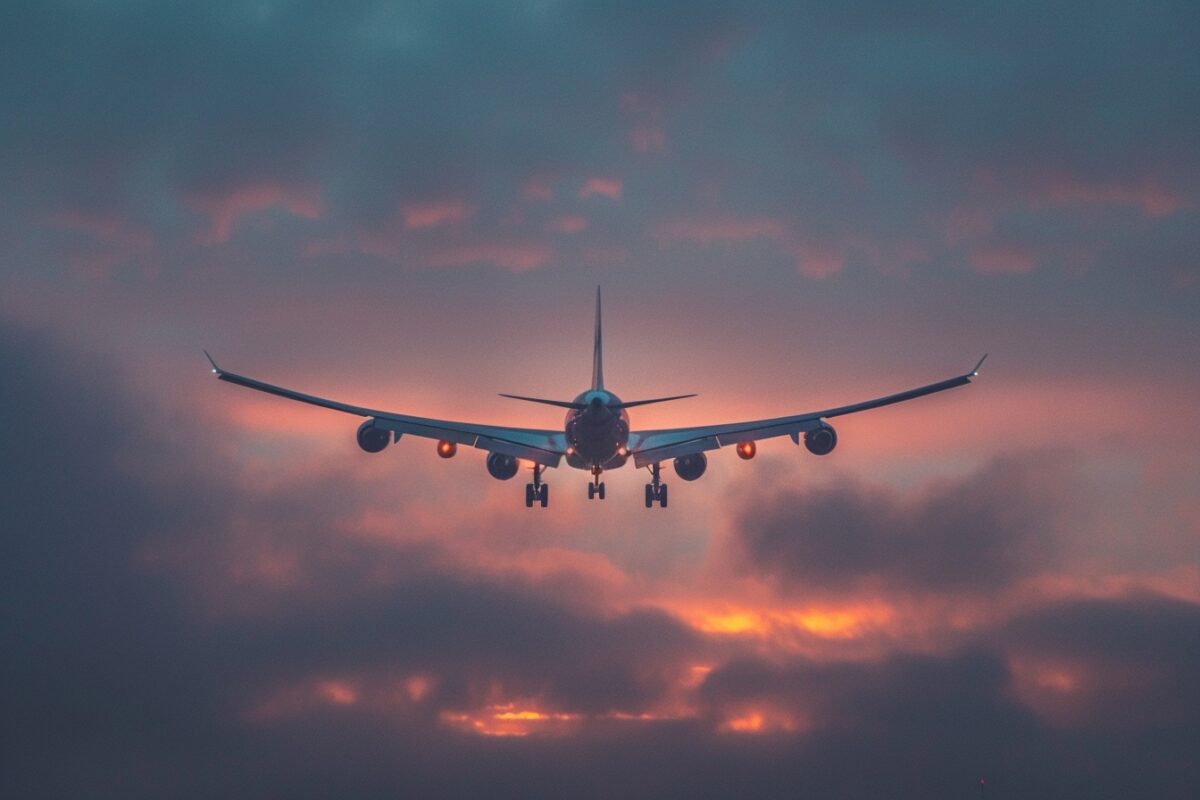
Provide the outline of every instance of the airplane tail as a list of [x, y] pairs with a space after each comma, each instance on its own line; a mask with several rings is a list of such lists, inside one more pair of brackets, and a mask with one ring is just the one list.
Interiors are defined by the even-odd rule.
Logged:
[[597, 286], [593, 362], [591, 390], [603, 390], [602, 337], [601, 313], [601, 288]]
[[[593, 364], [593, 372], [591, 390], [603, 390], [602, 337], [601, 312], [601, 293], [599, 285], [597, 288]], [[500, 393], [503, 397], [582, 411], [588, 406], [582, 402], [547, 399]], [[694, 394], [681, 395], [644, 400], [610, 403], [608, 408], [621, 409], [687, 398], [697, 396]]]

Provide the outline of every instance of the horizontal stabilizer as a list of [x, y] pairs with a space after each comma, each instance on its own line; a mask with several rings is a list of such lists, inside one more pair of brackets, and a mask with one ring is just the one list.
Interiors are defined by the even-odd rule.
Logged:
[[674, 396], [643, 400], [623, 402], [615, 404], [611, 407], [618, 408], [627, 408], [688, 398], [697, 396], [696, 393]]
[[500, 396], [508, 398], [554, 406], [564, 408], [579, 410], [586, 408], [586, 404], [570, 401], [561, 401], [500, 393]]

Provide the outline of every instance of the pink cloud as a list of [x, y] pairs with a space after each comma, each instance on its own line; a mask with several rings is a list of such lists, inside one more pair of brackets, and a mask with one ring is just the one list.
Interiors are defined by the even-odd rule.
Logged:
[[1101, 182], [1082, 180], [1065, 174], [1053, 174], [1043, 179], [1033, 193], [1034, 205], [1062, 206], [1067, 205], [1115, 205], [1136, 207], [1149, 216], [1159, 217], [1169, 215], [1188, 205], [1179, 193], [1165, 187], [1158, 181], [1152, 178], [1128, 182]]
[[437, 250], [431, 255], [430, 263], [439, 266], [463, 266], [479, 263], [489, 263], [514, 272], [525, 272], [544, 266], [551, 259], [553, 252], [549, 246], [539, 243], [482, 243], [478, 244], [454, 245]]
[[552, 231], [560, 233], [573, 234], [579, 233], [587, 229], [588, 225], [587, 219], [583, 215], [567, 214], [553, 218], [548, 224], [548, 228]]
[[787, 232], [783, 223], [779, 220], [771, 218], [757, 218], [741, 219], [725, 216], [690, 219], [678, 219], [664, 222], [656, 227], [656, 236], [663, 242], [685, 240], [708, 244], [720, 242], [733, 242], [759, 238], [777, 239], [785, 236]]
[[454, 200], [448, 201], [406, 204], [402, 209], [403, 218], [405, 227], [411, 230], [432, 228], [464, 221], [470, 218], [474, 214], [474, 209], [463, 201]]
[[844, 256], [832, 248], [822, 245], [801, 245], [796, 248], [797, 267], [800, 273], [806, 277], [818, 280], [826, 279], [841, 271], [844, 266]]
[[618, 200], [622, 197], [623, 183], [621, 179], [604, 177], [592, 177], [585, 182], [578, 192], [578, 196], [583, 200], [593, 196], [601, 196], [614, 200]]
[[317, 190], [305, 187], [287, 187], [277, 183], [261, 182], [249, 184], [220, 193], [197, 193], [187, 199], [190, 205], [211, 215], [213, 219], [212, 229], [206, 241], [210, 243], [227, 242], [234, 226], [240, 216], [274, 207], [282, 207], [292, 215], [308, 219], [319, 218], [323, 209], [320, 195]]
[[1036, 264], [1036, 255], [1031, 248], [1019, 244], [1002, 243], [980, 245], [969, 254], [970, 263], [977, 271], [987, 274], [1022, 274], [1030, 272]]
[[546, 201], [553, 198], [554, 192], [550, 178], [546, 176], [533, 176], [526, 180], [521, 189], [521, 193], [524, 198], [528, 200]]

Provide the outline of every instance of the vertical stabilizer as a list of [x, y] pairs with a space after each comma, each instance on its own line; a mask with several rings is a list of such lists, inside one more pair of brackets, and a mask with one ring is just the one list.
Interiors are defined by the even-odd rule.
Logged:
[[603, 390], [602, 338], [601, 315], [601, 295], [600, 288], [598, 285], [596, 297], [595, 333], [594, 344], [592, 390]]

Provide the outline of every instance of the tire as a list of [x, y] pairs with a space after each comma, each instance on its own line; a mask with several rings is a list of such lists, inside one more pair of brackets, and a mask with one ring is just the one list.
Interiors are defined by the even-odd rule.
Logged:
[[594, 499], [596, 492], [596, 488], [594, 484], [588, 484], [588, 500]]
[[653, 506], [655, 498], [652, 484], [646, 484], [645, 489], [645, 504], [646, 508], [650, 508]]
[[668, 485], [664, 483], [660, 485], [659, 498], [660, 507], [666, 508], [668, 504]]
[[525, 502], [526, 508], [530, 508], [533, 506], [534, 498], [534, 489], [533, 484], [526, 484]]
[[548, 506], [548, 484], [544, 484], [540, 487], [539, 498], [541, 507], [544, 508]]
[[599, 483], [597, 490], [597, 494], [600, 500], [605, 500], [605, 483]]

